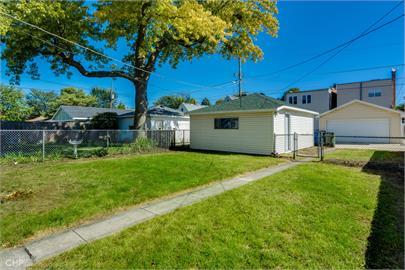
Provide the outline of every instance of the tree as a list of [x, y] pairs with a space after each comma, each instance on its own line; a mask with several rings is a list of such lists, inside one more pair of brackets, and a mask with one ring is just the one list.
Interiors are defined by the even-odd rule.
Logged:
[[76, 88], [72, 87], [67, 87], [69, 88], [65, 88], [61, 89], [59, 97], [58, 97], [52, 105], [54, 109], [60, 108], [58, 107], [62, 105], [83, 106], [96, 106], [96, 99], [94, 96], [88, 95], [81, 89]]
[[27, 119], [31, 112], [31, 110], [28, 106], [24, 97], [24, 93], [20, 90], [12, 86], [0, 85], [0, 120], [17, 121], [23, 121]]
[[120, 101], [116, 107], [118, 109], [120, 109], [125, 110], [126, 108], [125, 104], [121, 102]]
[[400, 104], [396, 106], [395, 105], [395, 110], [399, 110], [404, 111], [404, 103]]
[[217, 105], [221, 104], [225, 101], [223, 99], [219, 99], [214, 103]]
[[[257, 61], [263, 57], [263, 52], [253, 41], [262, 31], [276, 37], [278, 30], [278, 22], [275, 16], [278, 11], [274, 0], [234, 0], [212, 1], [185, 0], [181, 1], [164, 0], [154, 1], [99, 1], [90, 6], [83, 1], [26, 1], [1, 1], [1, 9], [15, 17], [35, 25], [64, 38], [60, 39], [16, 20], [10, 23], [10, 17], [3, 15], [0, 21], [1, 40], [4, 44], [2, 58], [6, 61], [7, 73], [13, 76], [11, 80], [18, 81], [22, 73], [27, 71], [37, 75], [36, 57], [41, 57], [48, 61], [52, 70], [57, 74], [71, 74], [70, 67], [87, 77], [106, 78], [121, 78], [130, 81], [136, 90], [135, 101], [134, 128], [139, 129], [144, 128], [148, 106], [147, 97], [148, 82], [157, 65], [167, 62], [174, 68], [181, 61], [200, 57], [205, 54], [219, 53], [226, 59], [236, 58]], [[123, 56], [119, 63], [112, 64], [112, 60], [101, 55], [108, 49], [118, 50], [118, 43]], [[65, 40], [72, 41], [90, 48], [92, 52]]]
[[93, 129], [101, 129], [105, 130], [118, 129], [118, 117], [116, 113], [111, 112], [107, 112], [105, 113], [101, 113], [94, 116], [91, 120], [91, 125]]
[[201, 105], [210, 106], [211, 104], [208, 98], [204, 98], [201, 103]]
[[282, 97], [281, 98], [282, 101], [285, 101], [286, 95], [292, 93], [296, 93], [300, 92], [300, 89], [298, 88], [291, 88], [289, 89], [284, 92]]
[[174, 95], [170, 96], [163, 96], [158, 99], [154, 104], [157, 106], [159, 105], [164, 106], [171, 108], [176, 109], [183, 103], [187, 103], [196, 104], [196, 100], [193, 98], [189, 96], [185, 95]]
[[96, 102], [98, 107], [107, 108], [115, 108], [117, 104], [117, 100], [118, 94], [117, 96], [116, 92], [111, 89], [95, 87], [91, 90], [90, 94], [96, 98]]
[[29, 94], [26, 96], [28, 106], [30, 107], [32, 111], [31, 113], [31, 117], [46, 116], [44, 117], [50, 116], [55, 112], [54, 107], [53, 109], [52, 104], [56, 102], [58, 95], [51, 91], [45, 91], [37, 89], [31, 89]]

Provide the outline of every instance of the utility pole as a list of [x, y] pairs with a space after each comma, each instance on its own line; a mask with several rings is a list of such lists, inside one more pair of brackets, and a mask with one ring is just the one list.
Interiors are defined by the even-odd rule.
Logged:
[[110, 110], [112, 108], [114, 96], [113, 98], [113, 78], [111, 78], [111, 82], [110, 95], [110, 105], [109, 103]]
[[239, 66], [238, 79], [239, 97], [240, 103], [240, 107], [242, 107], [242, 66], [241, 59], [239, 56], [238, 62]]

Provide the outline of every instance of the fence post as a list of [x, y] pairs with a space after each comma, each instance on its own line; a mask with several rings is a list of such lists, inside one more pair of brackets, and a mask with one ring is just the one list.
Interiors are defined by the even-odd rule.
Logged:
[[46, 138], [45, 131], [43, 128], [42, 133], [42, 159], [43, 163], [45, 159], [45, 140]]
[[320, 156], [320, 160], [323, 161], [324, 159], [324, 145], [325, 137], [324, 139], [325, 134], [326, 133], [322, 132], [320, 134], [320, 148], [321, 146], [320, 151], [321, 155]]
[[297, 134], [298, 133], [294, 132], [293, 137], [293, 159], [296, 159], [296, 152], [297, 148], [296, 146]]

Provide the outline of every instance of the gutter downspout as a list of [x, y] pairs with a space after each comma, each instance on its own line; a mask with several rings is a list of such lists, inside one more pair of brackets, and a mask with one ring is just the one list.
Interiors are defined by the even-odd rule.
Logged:
[[364, 99], [363, 98], [363, 82], [360, 82], [360, 100]]

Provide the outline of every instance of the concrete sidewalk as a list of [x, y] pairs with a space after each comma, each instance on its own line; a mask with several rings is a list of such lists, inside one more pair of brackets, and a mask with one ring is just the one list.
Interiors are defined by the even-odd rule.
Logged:
[[271, 167], [245, 174], [241, 176], [208, 185], [186, 193], [180, 194], [173, 197], [154, 201], [147, 204], [139, 205], [136, 207], [119, 213], [104, 219], [51, 235], [47, 237], [31, 242], [22, 247], [0, 251], [0, 269], [24, 269], [36, 262], [59, 254], [83, 244], [108, 236], [145, 221], [199, 201], [239, 187], [298, 165], [303, 162], [287, 162], [274, 167]]

